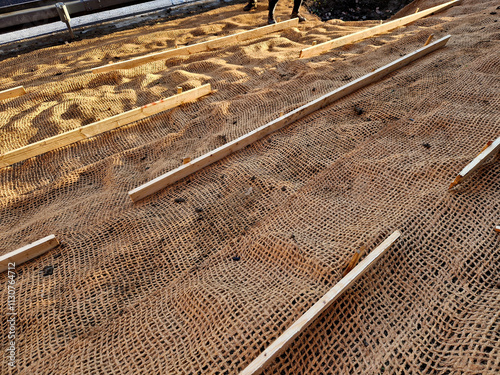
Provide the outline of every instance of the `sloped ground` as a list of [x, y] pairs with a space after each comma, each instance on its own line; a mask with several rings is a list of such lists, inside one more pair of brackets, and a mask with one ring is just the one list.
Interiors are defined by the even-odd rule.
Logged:
[[[95, 76], [85, 70], [107, 62], [250, 29], [263, 24], [267, 11], [262, 3], [256, 13], [242, 14], [239, 4], [184, 19], [30, 53], [0, 63], [0, 87], [24, 85], [30, 94], [0, 103], [1, 153], [174, 94], [177, 85], [186, 89], [211, 82], [216, 94], [126, 127], [0, 170], [0, 239], [1, 255], [54, 232], [63, 246], [17, 268], [17, 368], [12, 372], [26, 374], [150, 373], [238, 373], [340, 278], [345, 264], [362, 242], [371, 250], [397, 228], [404, 234], [395, 247], [280, 357], [266, 373], [307, 374], [381, 373], [492, 374], [500, 372], [500, 333], [499, 236], [492, 231], [500, 219], [500, 164], [494, 159], [455, 191], [446, 191], [450, 182], [488, 141], [500, 135], [499, 96], [500, 36], [496, 1], [464, 0], [461, 5], [403, 28], [311, 59], [299, 60], [297, 51], [315, 41], [321, 42], [370, 26], [375, 22], [311, 21], [296, 28], [211, 52], [144, 65], [135, 69]], [[196, 157], [342, 85], [421, 47], [431, 33], [437, 38], [450, 33], [453, 37], [446, 47], [313, 114], [137, 204], [132, 204], [126, 192], [181, 164], [183, 157]], [[421, 10], [436, 5], [439, 1], [416, 1]], [[290, 11], [288, 3], [277, 8], [283, 20]], [[47, 265], [55, 267], [52, 275], [42, 276]], [[7, 335], [2, 335], [2, 353], [8, 347]], [[6, 360], [2, 360], [1, 374], [9, 372]], [[7, 319], [2, 319], [2, 332], [7, 332]]]

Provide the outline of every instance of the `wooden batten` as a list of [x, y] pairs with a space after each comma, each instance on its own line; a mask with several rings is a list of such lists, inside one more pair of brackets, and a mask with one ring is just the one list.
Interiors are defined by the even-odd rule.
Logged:
[[132, 200], [135, 202], [144, 198], [217, 161], [282, 128], [316, 111], [357, 90], [381, 79], [390, 73], [433, 51], [442, 47], [446, 44], [451, 36], [447, 36], [434, 42], [392, 62], [325, 95], [258, 128], [251, 132], [185, 164], [142, 185], [132, 190], [128, 193]]
[[166, 110], [173, 108], [185, 103], [195, 100], [212, 92], [211, 85], [207, 84], [170, 97], [111, 117], [40, 141], [0, 155], [0, 168], [16, 163], [71, 144], [97, 135], [143, 119]]
[[209, 51], [213, 49], [220, 48], [232, 43], [236, 43], [257, 38], [270, 33], [283, 30], [291, 27], [298, 26], [298, 19], [294, 18], [286, 21], [250, 30], [227, 36], [199, 43], [187, 46], [175, 48], [170, 50], [154, 53], [134, 58], [124, 61], [105, 65], [91, 69], [92, 73], [101, 73], [121, 69], [129, 69], [151, 62], [165, 59], [176, 56], [183, 56], [201, 52]]
[[331, 49], [354, 43], [363, 39], [387, 32], [402, 26], [406, 25], [431, 14], [440, 11], [442, 11], [458, 4], [462, 0], [454, 0], [402, 18], [385, 23], [338, 38], [300, 50], [300, 58], [306, 58], [316, 56]]
[[395, 231], [375, 249], [369, 254], [318, 301], [296, 321], [280, 336], [240, 373], [240, 375], [255, 375], [259, 374], [279, 355], [290, 346], [294, 339], [303, 332], [336, 300], [365, 273], [373, 266], [401, 235], [400, 231]]
[[59, 245], [59, 242], [54, 235], [50, 235], [39, 240], [2, 256], [0, 256], [0, 272], [3, 272], [9, 269], [9, 264], [15, 264], [14, 268], [23, 263], [39, 256], [45, 253]]

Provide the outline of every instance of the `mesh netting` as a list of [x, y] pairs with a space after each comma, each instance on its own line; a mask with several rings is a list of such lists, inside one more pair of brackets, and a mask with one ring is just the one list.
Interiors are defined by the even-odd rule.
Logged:
[[[363, 242], [370, 251], [397, 228], [404, 234], [391, 250], [265, 371], [270, 374], [382, 373], [489, 374], [500, 373], [500, 236], [492, 230], [500, 221], [500, 165], [495, 158], [454, 191], [447, 191], [448, 184], [488, 141], [500, 136], [500, 36], [496, 1], [466, 0], [460, 5], [392, 32], [304, 60], [297, 59], [299, 49], [377, 24], [373, 22], [310, 21], [295, 28], [214, 51], [152, 63], [129, 70], [93, 75], [86, 69], [133, 56], [247, 30], [264, 24], [267, 6], [260, 4], [256, 13], [242, 14], [241, 3], [183, 19], [37, 51], [0, 62], [0, 88], [25, 85], [28, 95], [0, 102], [0, 149], [2, 153], [174, 94], [178, 85], [187, 90], [208, 82], [218, 91], [199, 100], [139, 122], [0, 170], [0, 255], [53, 233], [63, 245], [16, 268], [17, 368], [9, 369], [6, 358], [7, 334], [1, 336], [1, 373], [43, 374], [204, 373], [238, 373], [340, 279], [344, 266]], [[285, 113], [421, 47], [431, 33], [437, 38], [451, 33], [448, 46], [192, 175], [134, 205], [126, 192], [180, 165], [185, 157], [195, 158], [262, 125]], [[7, 332], [6, 274], [2, 274], [2, 332]], [[278, 4], [277, 15], [286, 20], [291, 4]], [[426, 0], [411, 4], [424, 9], [443, 2]], [[53, 274], [43, 271], [52, 265]]]

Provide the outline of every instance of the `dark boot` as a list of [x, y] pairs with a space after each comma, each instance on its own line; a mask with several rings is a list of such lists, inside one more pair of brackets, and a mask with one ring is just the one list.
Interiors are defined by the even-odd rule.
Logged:
[[[276, 21], [274, 17], [274, 13], [278, 0], [269, 0], [268, 15], [268, 24], [271, 25], [276, 23]], [[303, 0], [299, 0], [301, 1]]]
[[257, 2], [253, 0], [250, 0], [247, 4], [243, 9], [245, 11], [250, 11], [257, 8]]
[[301, 15], [297, 12], [292, 12], [291, 17], [291, 19], [296, 18], [298, 18], [299, 22], [305, 22], [307, 21], [306, 18]]

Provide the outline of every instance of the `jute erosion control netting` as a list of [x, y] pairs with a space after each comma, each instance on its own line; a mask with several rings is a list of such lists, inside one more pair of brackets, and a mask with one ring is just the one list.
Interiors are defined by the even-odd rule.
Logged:
[[[139, 122], [0, 170], [1, 192], [1, 255], [53, 233], [63, 245], [16, 268], [16, 369], [9, 368], [5, 352], [10, 342], [3, 333], [1, 373], [40, 374], [153, 373], [238, 373], [340, 279], [346, 263], [363, 243], [370, 251], [397, 228], [404, 234], [389, 252], [279, 357], [265, 373], [310, 374], [380, 373], [491, 374], [500, 372], [500, 239], [492, 227], [500, 222], [500, 163], [494, 158], [453, 192], [446, 189], [451, 181], [488, 141], [500, 136], [500, 36], [496, 1], [464, 0], [462, 4], [393, 32], [306, 60], [297, 59], [300, 48], [370, 26], [373, 22], [310, 21], [295, 28], [223, 49], [152, 63], [132, 69], [95, 76], [84, 69], [187, 42], [192, 43], [262, 25], [267, 13], [263, 3], [253, 14], [241, 14], [241, 4], [174, 21], [38, 51], [0, 62], [1, 87], [24, 85], [29, 94], [0, 103], [1, 153], [173, 94], [177, 85], [186, 89], [210, 82], [216, 90], [214, 94]], [[421, 47], [431, 33], [437, 37], [453, 35], [446, 47], [224, 159], [138, 203], [133, 205], [126, 192], [180, 165], [184, 157], [197, 157], [276, 118], [281, 111], [287, 112]], [[7, 332], [7, 276], [2, 274], [2, 332]], [[439, 1], [419, 1], [412, 5], [423, 9], [437, 5]], [[284, 19], [291, 9], [285, 1], [276, 12]]]

